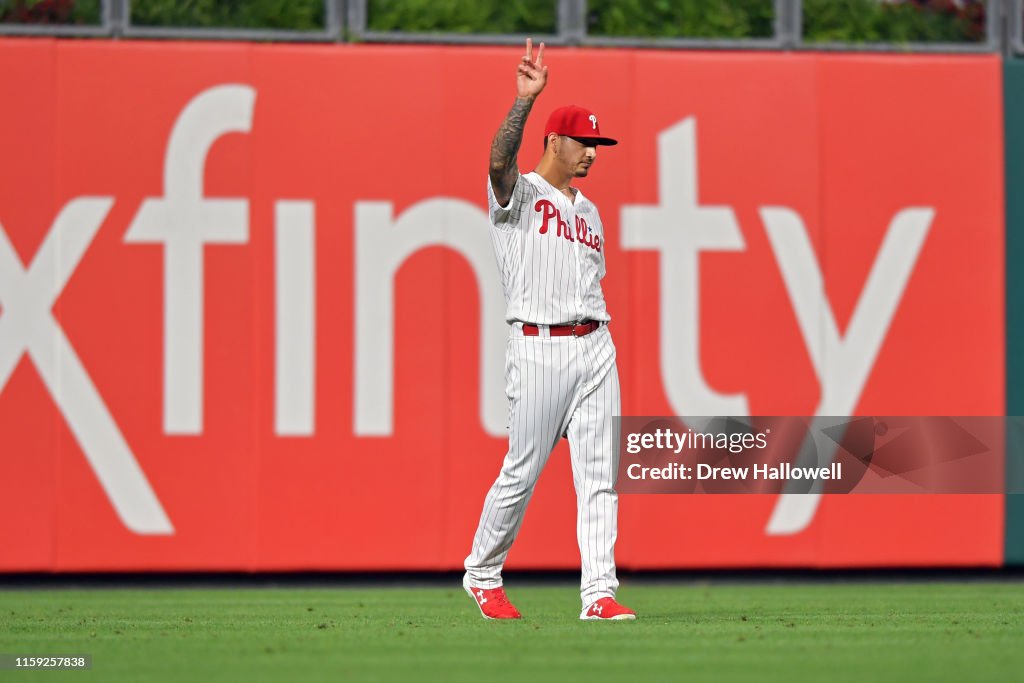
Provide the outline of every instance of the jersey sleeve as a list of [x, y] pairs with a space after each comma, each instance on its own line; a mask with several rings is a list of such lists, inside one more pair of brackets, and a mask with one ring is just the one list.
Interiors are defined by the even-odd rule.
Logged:
[[488, 176], [488, 195], [489, 217], [492, 224], [497, 228], [503, 230], [513, 230], [521, 226], [530, 217], [529, 206], [536, 194], [536, 190], [533, 184], [524, 175], [518, 175], [511, 197], [506, 205], [499, 204]]

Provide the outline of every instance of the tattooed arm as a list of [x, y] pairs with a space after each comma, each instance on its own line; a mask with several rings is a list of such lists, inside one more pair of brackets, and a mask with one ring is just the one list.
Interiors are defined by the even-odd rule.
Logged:
[[517, 70], [517, 99], [493, 139], [490, 155], [489, 174], [495, 197], [501, 205], [507, 204], [510, 199], [519, 175], [517, 156], [522, 139], [525, 123], [535, 99], [545, 87], [547, 79], [547, 67], [543, 65], [544, 44], [540, 43], [535, 61], [533, 57], [532, 39], [526, 39], [526, 54], [522, 57]]

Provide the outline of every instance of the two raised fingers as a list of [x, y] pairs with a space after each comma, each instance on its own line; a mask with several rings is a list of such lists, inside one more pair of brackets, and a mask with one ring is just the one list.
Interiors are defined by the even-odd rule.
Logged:
[[542, 68], [543, 64], [543, 57], [545, 44], [541, 42], [537, 50], [536, 61], [533, 57], [533, 46], [531, 38], [526, 38], [526, 53], [523, 57], [523, 63], [534, 65], [538, 68]]

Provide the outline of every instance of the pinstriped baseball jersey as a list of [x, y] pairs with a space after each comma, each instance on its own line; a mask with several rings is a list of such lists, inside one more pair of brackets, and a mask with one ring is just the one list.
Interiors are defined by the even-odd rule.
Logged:
[[572, 200], [535, 172], [519, 176], [508, 205], [500, 206], [488, 179], [488, 197], [491, 234], [506, 301], [506, 320], [545, 324], [558, 324], [590, 319], [602, 321], [610, 320], [600, 283], [605, 274], [605, 250], [603, 225], [596, 206], [580, 192]]

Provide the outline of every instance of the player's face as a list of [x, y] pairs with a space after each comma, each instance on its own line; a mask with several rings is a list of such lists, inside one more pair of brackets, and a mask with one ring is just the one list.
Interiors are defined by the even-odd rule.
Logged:
[[586, 177], [592, 164], [596, 159], [596, 147], [590, 141], [563, 136], [559, 151], [559, 157], [574, 177]]

